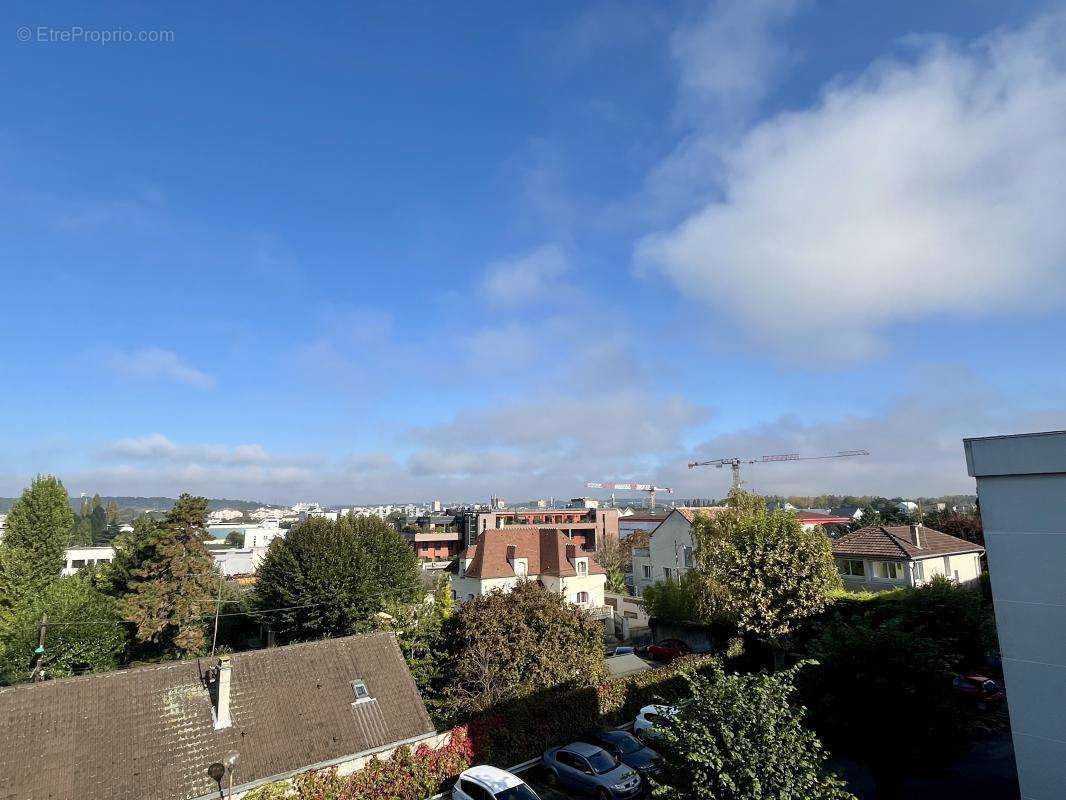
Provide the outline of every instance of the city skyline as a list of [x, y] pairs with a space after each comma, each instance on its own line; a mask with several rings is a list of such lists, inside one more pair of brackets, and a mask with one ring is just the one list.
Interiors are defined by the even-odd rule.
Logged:
[[411, 9], [341, 7], [315, 18], [295, 6], [187, 10], [180, 21], [141, 5], [10, 4], [8, 28], [173, 30], [171, 41], [98, 44], [6, 37], [0, 233], [5, 295], [0, 327], [4, 377], [0, 496], [16, 496], [35, 473], [56, 473], [72, 492], [175, 497], [181, 492], [269, 501], [381, 502], [411, 497], [578, 497], [586, 481], [637, 480], [673, 487], [679, 496], [723, 497], [729, 470], [687, 470], [688, 460], [868, 448], [869, 458], [758, 467], [744, 477], [762, 493], [923, 495], [973, 492], [960, 441], [981, 434], [1066, 428], [1065, 377], [1049, 366], [1066, 358], [1066, 235], [1055, 215], [1066, 203], [1066, 70], [1061, 45], [1066, 19], [1040, 3], [952, 2], [872, 9], [789, 2], [659, 4], [420, 5], [413, 25]]

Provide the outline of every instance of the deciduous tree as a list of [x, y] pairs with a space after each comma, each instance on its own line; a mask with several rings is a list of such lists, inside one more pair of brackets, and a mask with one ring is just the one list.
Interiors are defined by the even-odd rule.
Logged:
[[702, 603], [708, 615], [730, 619], [740, 631], [770, 641], [791, 633], [799, 622], [825, 608], [833, 591], [841, 586], [829, 539], [821, 529], [804, 530], [794, 515], [786, 510], [769, 510], [760, 497], [737, 491], [731, 494], [729, 508], [713, 516], [698, 514], [693, 527], [696, 571], [703, 579]]
[[[424, 595], [414, 550], [392, 527], [378, 519], [343, 517], [335, 522], [315, 517], [291, 530], [284, 539], [275, 539], [259, 568], [255, 592], [257, 606], [264, 611], [263, 620], [283, 641], [295, 641], [348, 634], [370, 628], [372, 615], [384, 609], [387, 602], [417, 603]], [[286, 609], [266, 613], [266, 609]]]
[[826, 770], [827, 754], [815, 734], [803, 726], [804, 710], [790, 704], [795, 670], [773, 674], [726, 674], [719, 666], [706, 674], [689, 678], [693, 700], [673, 718], [664, 723], [655, 746], [661, 753], [662, 775], [654, 796], [675, 800], [854, 800], [840, 779]]
[[46, 644], [40, 667], [46, 678], [57, 678], [88, 671], [101, 671], [115, 668], [126, 641], [126, 634], [114, 600], [95, 589], [89, 580], [77, 575], [61, 578], [52, 584], [40, 595], [20, 607], [8, 631], [0, 659], [0, 673], [7, 684], [28, 680], [39, 639], [39, 622], [45, 613], [50, 623], [47, 629]]
[[449, 698], [461, 712], [477, 713], [541, 690], [569, 683], [580, 684], [596, 683], [603, 675], [603, 627], [585, 612], [575, 607], [558, 594], [547, 590], [530, 581], [522, 581], [510, 592], [494, 591], [467, 601], [455, 617], [448, 639], [454, 649], [453, 682], [449, 689]]

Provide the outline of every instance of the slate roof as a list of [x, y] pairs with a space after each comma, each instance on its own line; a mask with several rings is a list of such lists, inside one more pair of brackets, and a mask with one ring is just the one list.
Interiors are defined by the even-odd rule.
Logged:
[[[203, 677], [212, 659], [178, 661], [121, 671], [61, 679], [0, 689], [0, 799], [5, 800], [147, 800], [217, 796], [218, 789], [205, 770], [232, 748], [240, 753], [234, 787], [435, 732], [392, 633], [380, 633], [232, 654], [231, 728], [213, 729], [212, 703]], [[364, 680], [374, 701], [355, 704], [351, 680]]]
[[538, 575], [549, 575], [559, 577], [571, 577], [577, 575], [573, 559], [580, 557], [588, 557], [588, 574], [605, 574], [604, 570], [595, 560], [592, 553], [581, 551], [559, 530], [532, 526], [508, 526], [500, 529], [492, 529], [480, 535], [475, 545], [465, 551], [461, 557], [472, 559], [465, 573], [467, 577], [480, 579], [514, 577], [515, 572], [508, 558], [508, 548], [514, 546], [514, 557], [527, 559], [527, 574], [531, 577]]
[[919, 536], [920, 546], [916, 544], [912, 526], [890, 526], [878, 525], [863, 528], [835, 539], [832, 544], [834, 555], [843, 556], [874, 557], [902, 560], [916, 560], [947, 555], [985, 552], [981, 546], [927, 527], [921, 527]]

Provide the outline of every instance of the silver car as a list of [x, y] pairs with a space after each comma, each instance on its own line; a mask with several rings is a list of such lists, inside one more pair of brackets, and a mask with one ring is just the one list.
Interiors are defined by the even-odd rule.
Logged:
[[640, 794], [642, 781], [639, 773], [596, 745], [584, 742], [575, 742], [565, 746], [549, 749], [541, 758], [547, 782], [551, 785], [559, 785], [574, 789], [582, 793], [595, 796], [600, 800], [629, 800]]

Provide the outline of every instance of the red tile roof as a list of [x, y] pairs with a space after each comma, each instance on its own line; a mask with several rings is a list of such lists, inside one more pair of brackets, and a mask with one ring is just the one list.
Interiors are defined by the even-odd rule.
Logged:
[[588, 557], [588, 574], [605, 574], [604, 570], [595, 560], [592, 553], [581, 551], [559, 530], [527, 526], [509, 526], [501, 529], [491, 529], [480, 535], [475, 545], [464, 552], [463, 557], [472, 559], [466, 570], [466, 576], [480, 579], [514, 577], [515, 573], [508, 556], [509, 547], [514, 547], [514, 558], [525, 558], [527, 562], [527, 573], [530, 577], [543, 574], [561, 577], [577, 576], [573, 560], [578, 557]]
[[915, 540], [913, 526], [888, 526], [880, 525], [867, 527], [837, 538], [832, 545], [834, 555], [844, 556], [877, 557], [905, 560], [914, 560], [947, 555], [970, 553], [983, 553], [984, 547], [924, 526], [919, 528], [918, 544]]

